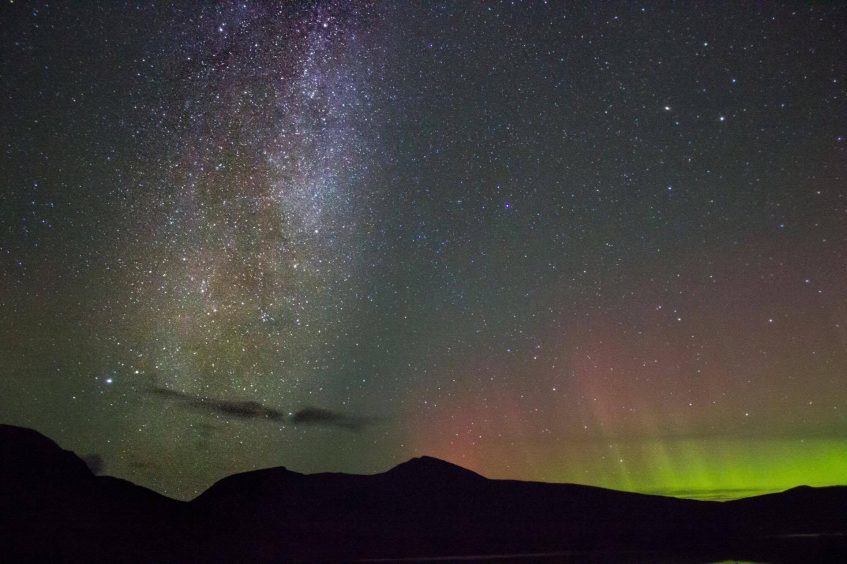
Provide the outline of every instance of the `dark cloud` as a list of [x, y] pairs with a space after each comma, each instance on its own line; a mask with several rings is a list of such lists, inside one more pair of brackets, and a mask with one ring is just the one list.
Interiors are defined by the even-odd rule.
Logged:
[[164, 399], [187, 400], [197, 399], [193, 396], [158, 386], [152, 386], [147, 389], [147, 393], [158, 396]]
[[105, 467], [105, 463], [103, 458], [99, 454], [94, 453], [88, 454], [81, 457], [93, 474], [98, 475], [102, 473]]
[[284, 421], [285, 415], [278, 410], [264, 406], [258, 402], [252, 401], [218, 400], [214, 400], [206, 398], [201, 398], [190, 402], [190, 406], [200, 409], [241, 419], [265, 419], [273, 421]]
[[347, 415], [316, 407], [305, 407], [292, 415], [288, 420], [297, 426], [297, 424], [341, 428], [353, 431], [359, 431], [374, 421], [369, 418]]
[[171, 401], [176, 401], [185, 407], [199, 410], [207, 413], [233, 417], [244, 420], [263, 420], [284, 422], [294, 425], [305, 425], [343, 429], [353, 431], [359, 431], [375, 421], [370, 418], [348, 415], [321, 408], [309, 406], [299, 410], [290, 415], [255, 401], [225, 400], [200, 397], [157, 386], [151, 386], [146, 393]]
[[273, 408], [267, 407], [255, 401], [222, 400], [200, 397], [165, 388], [155, 386], [148, 389], [148, 393], [158, 396], [164, 399], [178, 401], [185, 406], [209, 413], [230, 416], [245, 420], [256, 419], [267, 419], [273, 421], [285, 421], [285, 414]]

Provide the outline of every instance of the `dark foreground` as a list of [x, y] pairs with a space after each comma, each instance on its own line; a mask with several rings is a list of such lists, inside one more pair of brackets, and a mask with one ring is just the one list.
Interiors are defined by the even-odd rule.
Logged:
[[720, 503], [634, 494], [577, 485], [491, 480], [449, 463], [426, 457], [411, 460], [381, 474], [366, 476], [339, 474], [302, 475], [279, 467], [226, 477], [191, 502], [178, 502], [120, 479], [93, 476], [82, 460], [33, 430], [0, 425], [0, 561], [263, 561], [317, 560], [428, 561], [698, 562], [732, 560], [779, 562], [847, 562], [847, 487], [816, 488], [800, 487], [782, 493]]

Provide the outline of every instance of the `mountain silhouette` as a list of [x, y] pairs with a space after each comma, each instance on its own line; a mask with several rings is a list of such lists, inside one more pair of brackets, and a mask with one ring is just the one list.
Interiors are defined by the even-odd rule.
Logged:
[[385, 473], [386, 477], [399, 481], [416, 482], [421, 485], [431, 482], [471, 483], [486, 480], [483, 476], [459, 466], [434, 457], [422, 456], [411, 459], [392, 468]]
[[81, 458], [33, 430], [0, 424], [0, 560], [8, 561], [23, 560], [34, 561], [95, 560], [124, 551], [128, 554], [166, 555], [172, 553], [172, 544], [162, 545], [169, 523], [179, 516], [183, 504], [125, 480], [104, 476], [95, 476]]
[[430, 457], [414, 458], [378, 475], [357, 475], [338, 473], [303, 474], [281, 467], [236, 474], [220, 480], [191, 502], [178, 502], [123, 480], [93, 474], [81, 459], [33, 430], [0, 424], [0, 561], [255, 561], [259, 562], [453, 557], [527, 555], [559, 561], [695, 561], [733, 559], [777, 561], [847, 561], [847, 487], [814, 488], [798, 487], [785, 492], [726, 502], [699, 501], [621, 492], [588, 486], [488, 479], [454, 464]]

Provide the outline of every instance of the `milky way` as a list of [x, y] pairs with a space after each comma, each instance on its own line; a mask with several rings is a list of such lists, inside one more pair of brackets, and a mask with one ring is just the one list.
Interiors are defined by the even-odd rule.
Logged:
[[794, 486], [842, 483], [847, 475], [847, 221], [844, 8], [794, 5], [673, 7], [643, 4], [566, 7], [541, 3], [241, 2], [210, 5], [150, 3], [66, 6], [37, 2], [11, 2], [0, 11], [0, 179], [0, 421], [34, 427], [121, 477], [187, 499], [228, 473], [281, 464], [298, 471], [376, 472], [420, 453], [441, 457], [494, 477], [578, 482], [638, 491], [721, 498]]
[[[134, 209], [159, 209], [158, 217], [131, 243], [140, 253], [128, 270], [129, 300], [137, 304], [143, 340], [162, 344], [146, 358], [144, 370], [162, 384], [206, 394], [257, 392], [278, 402], [280, 379], [289, 394], [309, 385], [315, 372], [333, 369], [327, 362], [345, 327], [345, 306], [354, 299], [361, 276], [361, 243], [365, 236], [362, 207], [368, 205], [366, 147], [368, 99], [366, 88], [367, 69], [361, 61], [368, 54], [357, 35], [361, 15], [331, 9], [251, 9], [236, 5], [219, 17], [209, 16], [208, 26], [216, 35], [175, 65], [185, 74], [176, 97], [185, 113], [178, 116], [170, 151], [154, 167], [156, 187], [131, 204]], [[261, 389], [270, 380], [271, 389]]]

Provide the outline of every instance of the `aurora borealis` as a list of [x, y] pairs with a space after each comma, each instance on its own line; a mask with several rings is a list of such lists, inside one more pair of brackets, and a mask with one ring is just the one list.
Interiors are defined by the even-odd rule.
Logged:
[[793, 487], [847, 482], [847, 6], [791, 3], [598, 3], [587, 7], [556, 2], [15, 2], [0, 7], [0, 422], [34, 427], [70, 450], [101, 457], [106, 472], [185, 500], [233, 472], [280, 465], [299, 471], [378, 472], [418, 454], [440, 457], [492, 477], [582, 483], [627, 490], [719, 499]]

